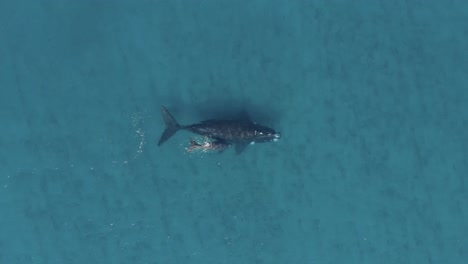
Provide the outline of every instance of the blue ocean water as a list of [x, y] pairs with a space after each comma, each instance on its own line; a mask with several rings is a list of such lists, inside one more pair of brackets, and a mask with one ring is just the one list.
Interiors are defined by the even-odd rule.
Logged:
[[[59, 1], [0, 1], [0, 108], [2, 128], [0, 134], [0, 263], [205, 263], [468, 263], [468, 157], [468, 4], [457, 1], [294, 1], [264, 0], [238, 1], [216, 0], [192, 1]], [[165, 127], [159, 109], [164, 104], [182, 125], [247, 110], [252, 119], [279, 130], [283, 136], [279, 142], [250, 146], [241, 155], [229, 150], [221, 154], [185, 154], [191, 133], [181, 131], [159, 148], [156, 143]]]

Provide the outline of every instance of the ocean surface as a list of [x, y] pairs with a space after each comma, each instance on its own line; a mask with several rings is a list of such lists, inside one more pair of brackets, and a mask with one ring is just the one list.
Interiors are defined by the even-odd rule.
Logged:
[[[85, 263], [192, 264], [245, 264], [429, 263], [464, 264], [468, 262], [468, 1], [378, 1], [180, 0], [162, 1], [45, 0], [39, 1], [0, 1], [0, 264], [81, 264]], [[231, 118], [238, 113], [248, 113], [252, 120], [280, 131], [283, 136], [279, 142], [251, 145], [238, 156], [232, 148], [222, 153], [185, 153], [193, 134], [182, 130], [160, 147], [156, 145], [165, 126], [161, 114], [161, 106], [166, 106], [181, 125], [213, 118]]]

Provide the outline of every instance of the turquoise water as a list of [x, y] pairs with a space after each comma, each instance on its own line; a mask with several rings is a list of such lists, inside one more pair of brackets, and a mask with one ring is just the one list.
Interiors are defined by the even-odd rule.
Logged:
[[[2, 129], [0, 135], [0, 263], [266, 263], [468, 263], [467, 151], [468, 147], [468, 5], [457, 1], [218, 1], [43, 1], [4, 1], [0, 3], [0, 108]], [[283, 136], [280, 142], [250, 146], [239, 156], [231, 149], [222, 154], [185, 154], [191, 134], [181, 131], [159, 148], [156, 144], [164, 127], [159, 106], [166, 105], [182, 125], [247, 110], [252, 119], [279, 130]]]

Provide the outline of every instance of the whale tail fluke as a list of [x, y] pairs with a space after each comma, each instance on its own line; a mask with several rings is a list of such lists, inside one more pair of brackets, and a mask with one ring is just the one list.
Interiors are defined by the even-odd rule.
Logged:
[[158, 143], [158, 147], [159, 146], [166, 141], [171, 137], [179, 130], [181, 129], [181, 127], [174, 118], [164, 106], [162, 106], [162, 114], [166, 127], [166, 128], [162, 134]]

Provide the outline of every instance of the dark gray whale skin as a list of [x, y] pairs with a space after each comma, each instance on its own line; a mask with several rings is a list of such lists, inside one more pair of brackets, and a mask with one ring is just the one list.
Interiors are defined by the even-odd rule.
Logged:
[[162, 106], [162, 114], [166, 127], [159, 140], [158, 146], [162, 145], [162, 144], [174, 135], [178, 130], [186, 130], [214, 140], [219, 144], [226, 143], [224, 144], [235, 145], [238, 153], [242, 152], [245, 147], [249, 144], [260, 143], [275, 142], [282, 136], [273, 129], [262, 125], [257, 124], [249, 120], [207, 120], [199, 123], [188, 125], [180, 125], [164, 106]]

